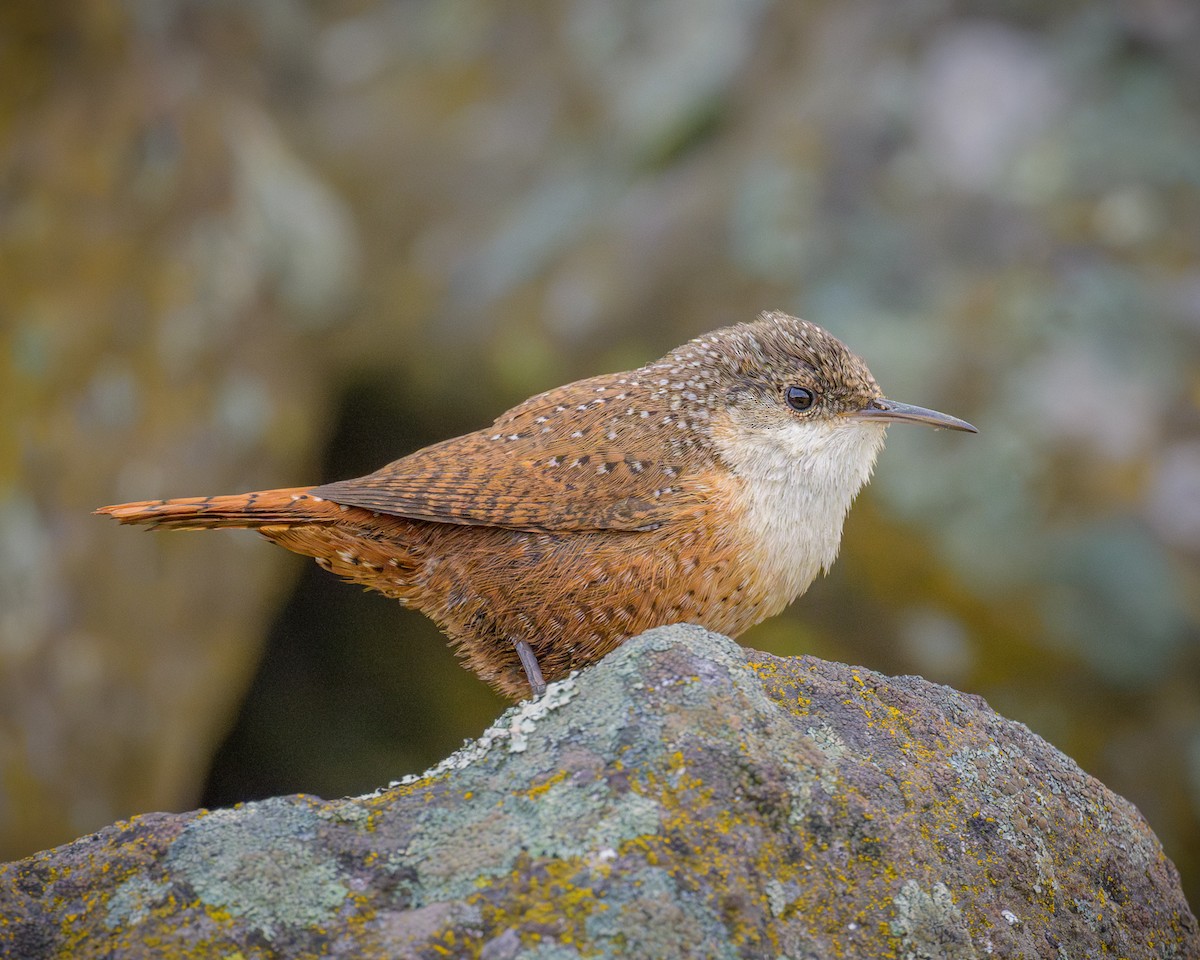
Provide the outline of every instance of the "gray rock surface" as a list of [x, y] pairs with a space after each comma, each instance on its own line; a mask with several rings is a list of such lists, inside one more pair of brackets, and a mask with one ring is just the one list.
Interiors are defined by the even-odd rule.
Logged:
[[982, 700], [912, 677], [895, 678], [810, 658], [781, 659], [746, 649], [697, 627], [675, 626], [637, 637], [597, 666], [506, 712], [488, 732], [433, 770], [370, 796], [332, 801], [295, 795], [213, 812], [146, 815], [0, 869], [0, 955], [7, 957], [402, 957], [565, 958], [581, 956], [682, 957], [1197, 957], [1200, 937], [1173, 867], [1138, 811], [1023, 726], [995, 715]]

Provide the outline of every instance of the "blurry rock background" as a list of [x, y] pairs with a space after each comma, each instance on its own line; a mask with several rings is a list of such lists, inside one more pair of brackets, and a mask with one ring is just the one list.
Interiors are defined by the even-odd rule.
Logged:
[[331, 796], [369, 789], [438, 759], [493, 718], [501, 704], [454, 661], [429, 623], [244, 533], [144, 534], [89, 515], [96, 505], [128, 499], [237, 491], [359, 475], [424, 443], [478, 426], [531, 393], [580, 376], [638, 365], [695, 334], [778, 307], [825, 324], [865, 356], [889, 396], [946, 410], [978, 424], [978, 438], [895, 427], [873, 482], [849, 516], [841, 561], [792, 611], [744, 636], [744, 643], [781, 653], [803, 652], [951, 683], [1032, 727], [1142, 809], [1200, 900], [1200, 63], [1200, 7], [1190, 0], [1067, 2], [661, 0], [495, 4], [474, 0], [97, 0], [86, 4], [0, 4], [0, 860], [56, 844], [126, 815], [303, 790]]

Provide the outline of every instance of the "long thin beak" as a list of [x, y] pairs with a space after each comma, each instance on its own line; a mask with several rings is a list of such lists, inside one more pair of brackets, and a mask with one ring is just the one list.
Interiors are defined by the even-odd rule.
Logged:
[[977, 428], [965, 421], [941, 412], [877, 397], [860, 410], [847, 413], [846, 416], [857, 419], [870, 420], [902, 421], [919, 423], [935, 427], [974, 433], [978, 433]]

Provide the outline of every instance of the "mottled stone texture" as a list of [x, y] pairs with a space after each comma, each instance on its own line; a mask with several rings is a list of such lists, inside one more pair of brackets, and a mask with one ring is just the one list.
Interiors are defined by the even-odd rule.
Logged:
[[894, 678], [812, 658], [782, 659], [751, 651], [697, 627], [653, 630], [539, 700], [512, 709], [480, 739], [425, 775], [367, 797], [330, 801], [296, 795], [214, 812], [146, 815], [4, 868], [0, 875], [0, 955], [7, 957], [483, 957], [493, 960], [522, 956], [751, 957], [1196, 957], [1200, 938], [1171, 863], [1137, 811], [1023, 726], [995, 715], [981, 700], [913, 677]]

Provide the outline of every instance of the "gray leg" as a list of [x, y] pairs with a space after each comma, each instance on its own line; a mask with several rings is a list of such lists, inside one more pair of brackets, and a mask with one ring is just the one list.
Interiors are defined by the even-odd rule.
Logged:
[[530, 645], [525, 640], [517, 640], [515, 646], [521, 662], [531, 686], [534, 697], [539, 696], [545, 692], [546, 685], [533, 651]]

